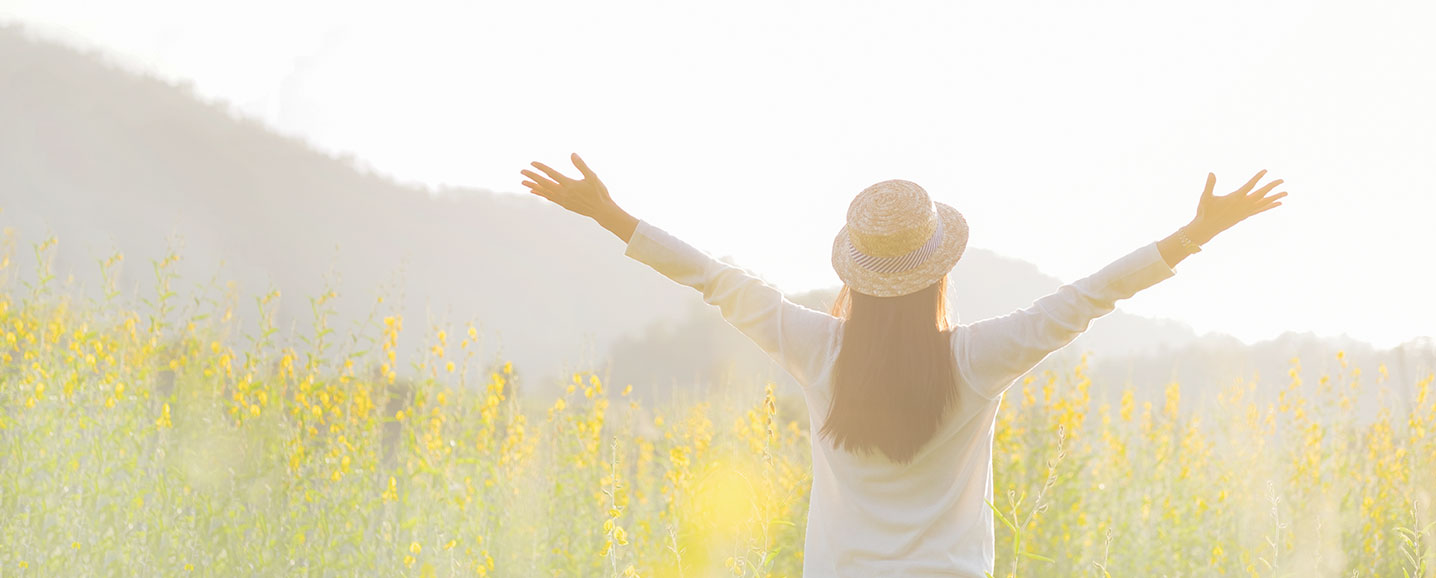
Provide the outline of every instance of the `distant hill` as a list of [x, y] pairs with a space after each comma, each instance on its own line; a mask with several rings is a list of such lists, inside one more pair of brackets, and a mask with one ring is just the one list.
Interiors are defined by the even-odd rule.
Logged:
[[[400, 366], [404, 367], [432, 336], [429, 319], [448, 321], [453, 336], [471, 319], [481, 331], [481, 363], [499, 358], [513, 361], [526, 391], [549, 393], [569, 370], [610, 370], [610, 382], [633, 383], [641, 395], [661, 395], [663, 388], [721, 380], [727, 374], [788, 378], [691, 289], [673, 283], [623, 255], [623, 244], [593, 223], [530, 195], [477, 190], [426, 191], [371, 174], [349, 158], [334, 158], [166, 82], [114, 66], [101, 56], [31, 39], [18, 27], [0, 27], [0, 227], [13, 227], [21, 242], [10, 273], [33, 276], [29, 245], [54, 234], [59, 240], [54, 269], [96, 299], [101, 294], [98, 260], [118, 250], [124, 253], [123, 289], [142, 296], [154, 294], [152, 264], [177, 242], [181, 295], [192, 296], [211, 280], [233, 281], [242, 330], [257, 329], [255, 298], [273, 287], [282, 290], [277, 319], [299, 337], [311, 333], [310, 298], [322, 294], [328, 281], [340, 292], [330, 326], [345, 334], [372, 314], [404, 316]], [[1294, 350], [1330, 350], [1344, 345], [1290, 338], [1246, 348], [1221, 336], [1196, 336], [1186, 324], [1118, 312], [1095, 321], [1089, 332], [1044, 364], [1059, 369], [1085, 349], [1095, 352], [1094, 374], [1146, 383], [1170, 375], [1175, 359], [1183, 376], [1217, 379], [1261, 366], [1264, 381], [1284, 374], [1263, 364]], [[968, 323], [1024, 307], [1061, 285], [1029, 264], [972, 246], [952, 274], [954, 321]], [[1391, 369], [1405, 378], [1429, 369], [1422, 344], [1414, 344]], [[831, 289], [792, 297], [815, 308], [826, 309], [836, 291]]]
[[[744, 336], [728, 325], [714, 308], [695, 298], [683, 320], [661, 319], [650, 324], [644, 331], [623, 337], [613, 346], [614, 378], [618, 383], [721, 383], [730, 376], [754, 376], [790, 384], [794, 381]], [[1063, 282], [1042, 273], [1030, 263], [1002, 256], [985, 249], [970, 247], [950, 275], [948, 317], [956, 323], [967, 324], [1030, 306], [1034, 300], [1057, 290]], [[1089, 350], [1112, 356], [1126, 356], [1180, 347], [1198, 339], [1188, 325], [1172, 320], [1159, 320], [1123, 313], [1120, 308], [1096, 321], [1063, 352]], [[788, 296], [791, 300], [817, 310], [829, 311], [837, 293], [836, 287]]]
[[[1040, 376], [1050, 371], [1067, 380], [1083, 354], [1090, 354], [1087, 376], [1092, 379], [1093, 404], [1118, 403], [1120, 390], [1130, 383], [1137, 389], [1137, 402], [1150, 401], [1160, 409], [1168, 382], [1181, 382], [1183, 406], [1199, 411], [1217, 410], [1217, 394], [1238, 381], [1258, 383], [1253, 398], [1263, 403], [1275, 403], [1277, 392], [1292, 382], [1293, 359], [1299, 360], [1300, 376], [1308, 393], [1320, 391], [1323, 375], [1331, 384], [1359, 382], [1359, 394], [1351, 415], [1370, 420], [1380, 407], [1404, 407], [1412, 401], [1416, 384], [1436, 372], [1436, 342], [1429, 338], [1416, 339], [1384, 351], [1351, 337], [1319, 337], [1311, 333], [1287, 332], [1273, 339], [1247, 344], [1225, 333], [1196, 334], [1184, 323], [1123, 313], [1120, 309], [1095, 320], [1084, 334], [1040, 363], [1030, 374]], [[792, 385], [794, 381], [753, 344], [723, 321], [717, 310], [695, 299], [682, 320], [662, 319], [649, 324], [642, 332], [623, 337], [613, 346], [614, 380], [620, 383], [677, 385], [694, 383], [711, 388], [733, 376]], [[1042, 274], [1029, 264], [971, 248], [951, 274], [952, 302], [959, 323], [969, 323], [1024, 308], [1062, 285], [1057, 279]], [[837, 291], [821, 290], [790, 296], [793, 301], [818, 310], [829, 310]], [[1388, 375], [1377, 372], [1384, 363]]]
[[383, 287], [405, 321], [400, 346], [405, 356], [431, 337], [426, 314], [461, 325], [472, 318], [482, 331], [485, 351], [513, 360], [521, 373], [537, 378], [563, 368], [596, 366], [610, 340], [657, 318], [678, 313], [689, 291], [651, 273], [645, 266], [623, 256], [623, 243], [596, 225], [537, 198], [479, 190], [443, 191], [436, 195], [358, 170], [352, 161], [328, 156], [193, 96], [189, 91], [109, 65], [103, 58], [27, 38], [20, 29], [0, 30], [0, 226], [13, 227], [23, 241], [14, 267], [30, 273], [29, 244], [53, 234], [60, 240], [54, 268], [98, 295], [100, 273], [95, 260], [120, 249], [124, 254], [125, 287], [146, 296], [154, 291], [150, 260], [162, 258], [172, 235], [179, 239], [181, 287], [203, 284], [214, 278], [237, 281], [238, 312], [255, 329], [255, 298], [274, 286], [281, 290], [279, 325], [305, 333], [313, 323], [308, 298], [323, 294], [327, 271], [338, 285], [337, 318], [330, 324], [342, 331], [369, 316]]

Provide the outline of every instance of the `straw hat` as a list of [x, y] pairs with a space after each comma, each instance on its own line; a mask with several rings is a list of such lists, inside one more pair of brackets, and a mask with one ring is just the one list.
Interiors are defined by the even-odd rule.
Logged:
[[916, 292], [942, 279], [962, 256], [968, 239], [968, 226], [962, 214], [951, 206], [932, 201], [924, 189], [913, 182], [895, 179], [877, 183], [860, 192], [851, 203], [846, 216], [846, 224], [835, 237], [832, 252], [832, 264], [840, 279], [856, 292], [879, 297], [894, 297]]

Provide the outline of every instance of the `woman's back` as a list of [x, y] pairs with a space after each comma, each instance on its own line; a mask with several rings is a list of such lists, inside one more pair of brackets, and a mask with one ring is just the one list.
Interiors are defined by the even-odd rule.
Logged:
[[[993, 517], [985, 502], [992, 497], [992, 447], [994, 419], [1003, 391], [1052, 352], [1074, 340], [1094, 319], [1114, 310], [1116, 302], [1175, 274], [1154, 243], [1144, 245], [1092, 275], [1069, 284], [1012, 314], [954, 327], [950, 333], [957, 397], [935, 434], [910, 463], [900, 464], [881, 454], [857, 454], [836, 448], [812, 434], [813, 475], [804, 558], [805, 576], [983, 576], [994, 568]], [[714, 258], [645, 221], [637, 223], [624, 254], [642, 262], [676, 282], [698, 289], [707, 303], [717, 306], [725, 318], [796, 379], [802, 388], [813, 428], [822, 423], [833, 397], [830, 379], [842, 343], [843, 319], [793, 303], [753, 273]]]
[[[984, 398], [960, 380], [951, 385], [958, 390], [956, 402], [948, 409], [932, 439], [922, 447], [910, 463], [898, 463], [879, 452], [854, 453], [838, 448], [819, 436], [812, 436], [813, 476], [804, 560], [804, 576], [983, 576], [993, 568], [993, 518], [985, 502], [992, 495], [991, 450], [998, 400]], [[804, 389], [811, 424], [820, 424], [831, 399], [831, 383], [827, 374]]]

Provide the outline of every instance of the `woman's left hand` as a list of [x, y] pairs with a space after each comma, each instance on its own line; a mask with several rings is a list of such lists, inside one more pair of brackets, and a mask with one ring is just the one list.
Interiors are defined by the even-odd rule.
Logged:
[[580, 157], [577, 153], [573, 153], [570, 158], [582, 175], [582, 179], [577, 180], [569, 178], [542, 163], [536, 161], [531, 164], [545, 173], [548, 178], [526, 169], [520, 172], [532, 181], [522, 181], [532, 192], [553, 202], [572, 212], [595, 219], [614, 212], [617, 206], [612, 200], [606, 187]]

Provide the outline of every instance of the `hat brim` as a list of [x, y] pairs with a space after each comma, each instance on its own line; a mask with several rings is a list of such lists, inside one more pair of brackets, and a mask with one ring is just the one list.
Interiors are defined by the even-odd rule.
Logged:
[[911, 269], [895, 273], [878, 273], [864, 267], [853, 260], [849, 252], [848, 226], [844, 225], [835, 237], [832, 248], [832, 264], [840, 279], [845, 282], [852, 291], [878, 297], [896, 297], [916, 292], [942, 279], [956, 264], [964, 252], [968, 238], [968, 227], [964, 217], [958, 210], [946, 204], [934, 201], [937, 212], [943, 223], [944, 235], [939, 248], [919, 265]]

